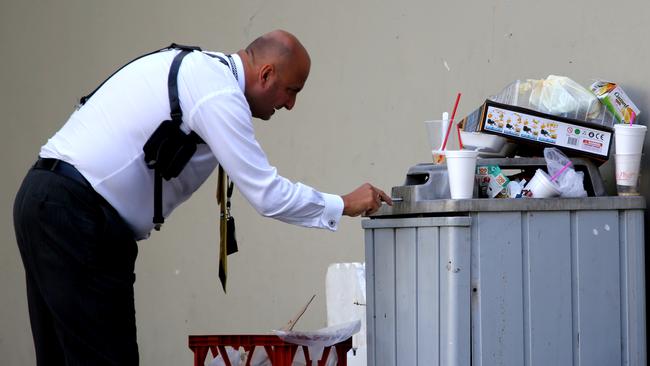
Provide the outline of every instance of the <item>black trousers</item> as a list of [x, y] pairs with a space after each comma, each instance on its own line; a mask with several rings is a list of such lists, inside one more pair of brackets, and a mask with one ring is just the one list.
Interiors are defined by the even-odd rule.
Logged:
[[51, 171], [31, 169], [25, 178], [14, 202], [14, 224], [17, 240], [25, 270], [30, 320], [38, 365], [137, 365], [139, 361], [136, 332], [133, 284], [135, 280], [134, 267], [137, 254], [137, 245], [130, 230], [114, 209], [90, 187]]

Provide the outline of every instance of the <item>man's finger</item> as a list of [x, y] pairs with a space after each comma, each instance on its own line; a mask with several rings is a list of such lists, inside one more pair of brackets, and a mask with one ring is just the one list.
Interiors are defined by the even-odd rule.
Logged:
[[382, 200], [387, 203], [387, 204], [392, 206], [393, 203], [391, 197], [386, 194], [386, 193], [379, 189], [377, 189], [378, 192]]

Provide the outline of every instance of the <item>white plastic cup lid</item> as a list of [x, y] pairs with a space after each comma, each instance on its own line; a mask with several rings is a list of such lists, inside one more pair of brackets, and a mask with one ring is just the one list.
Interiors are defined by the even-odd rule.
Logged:
[[647, 131], [647, 126], [643, 125], [635, 124], [624, 124], [620, 123], [618, 124], [614, 124], [615, 134], [624, 135], [635, 134], [633, 135], [644, 133]]
[[468, 150], [445, 150], [441, 152], [448, 158], [450, 157], [453, 158], [474, 158], [478, 157], [479, 152], [478, 151]]

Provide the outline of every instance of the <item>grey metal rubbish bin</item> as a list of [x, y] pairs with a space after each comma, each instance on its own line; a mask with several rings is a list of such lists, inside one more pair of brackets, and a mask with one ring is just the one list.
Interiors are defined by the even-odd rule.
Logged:
[[368, 365], [490, 365], [530, 366], [543, 365], [646, 365], [645, 289], [644, 278], [644, 199], [640, 197], [590, 197], [582, 199], [510, 199], [430, 200], [395, 202], [393, 207], [384, 206], [370, 219], [364, 220], [366, 257]]

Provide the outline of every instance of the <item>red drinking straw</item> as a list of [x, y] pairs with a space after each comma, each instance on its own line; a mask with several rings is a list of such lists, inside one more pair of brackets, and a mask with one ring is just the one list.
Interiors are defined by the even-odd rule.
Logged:
[[[446, 145], [448, 140], [450, 131], [451, 131], [451, 127], [453, 124], [454, 119], [457, 109], [461, 95], [461, 93], [459, 92], [456, 99], [451, 118], [448, 125], [444, 141], [443, 140], [442, 150], [446, 150]], [[459, 132], [458, 131], [460, 137], [460, 130]]]

